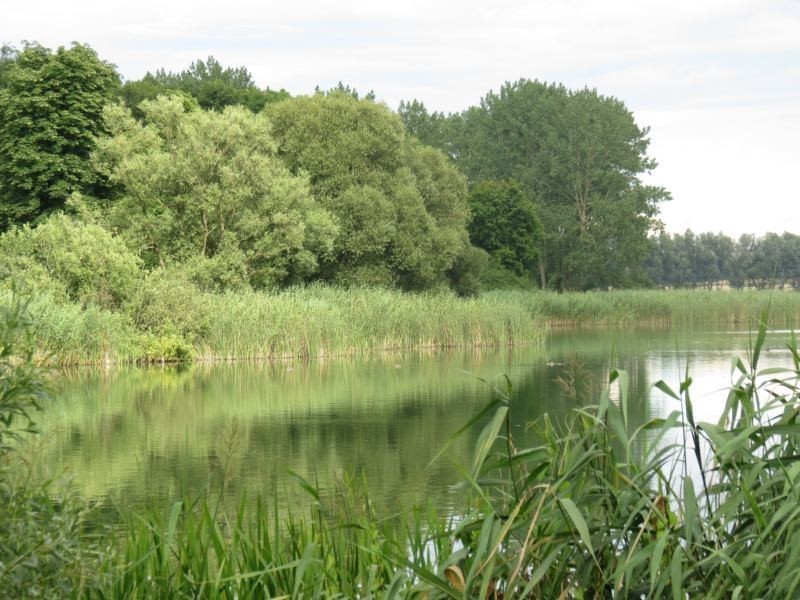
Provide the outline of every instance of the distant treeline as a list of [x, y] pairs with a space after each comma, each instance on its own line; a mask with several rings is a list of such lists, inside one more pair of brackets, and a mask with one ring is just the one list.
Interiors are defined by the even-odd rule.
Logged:
[[785, 287], [800, 289], [800, 236], [786, 232], [781, 235], [769, 233], [761, 237], [745, 234], [737, 240], [721, 233], [708, 233], [694, 234], [690, 229], [683, 234], [662, 234], [651, 239], [651, 250], [645, 265], [648, 276], [655, 285], [671, 287], [712, 287], [725, 285], [736, 288], [750, 287], [754, 288]]

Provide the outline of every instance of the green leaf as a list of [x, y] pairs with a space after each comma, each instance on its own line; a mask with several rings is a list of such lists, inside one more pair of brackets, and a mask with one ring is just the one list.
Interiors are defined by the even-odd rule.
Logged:
[[581, 538], [589, 551], [594, 558], [594, 551], [587, 524], [578, 508], [572, 500], [568, 498], [563, 498], [558, 501], [569, 517], [575, 527], [578, 531]]
[[670, 574], [673, 600], [684, 600], [683, 588], [682, 551], [680, 546], [676, 546], [674, 550], [670, 566]]
[[471, 471], [473, 478], [477, 478], [484, 463], [505, 421], [508, 411], [506, 405], [498, 408], [492, 420], [485, 426], [480, 435], [477, 442]]

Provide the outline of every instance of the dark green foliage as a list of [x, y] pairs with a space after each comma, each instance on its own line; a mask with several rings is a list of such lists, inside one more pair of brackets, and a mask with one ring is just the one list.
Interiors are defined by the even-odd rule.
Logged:
[[498, 264], [519, 276], [530, 276], [536, 267], [542, 242], [543, 233], [540, 220], [534, 202], [527, 196], [518, 182], [512, 181], [485, 181], [473, 187], [470, 192], [470, 203], [473, 215], [469, 230], [472, 243], [488, 252]]
[[95, 145], [95, 137], [103, 133], [102, 108], [118, 89], [120, 79], [113, 66], [99, 59], [94, 51], [86, 45], [76, 44], [69, 48], [61, 47], [54, 52], [35, 43], [25, 47], [3, 70], [0, 92], [0, 231], [14, 224], [33, 221], [61, 207], [73, 191], [99, 192], [103, 187], [103, 179], [90, 167], [89, 156]]
[[461, 254], [457, 256], [453, 264], [447, 273], [451, 289], [461, 296], [477, 296], [482, 289], [483, 277], [489, 263], [488, 254], [482, 249], [472, 246], [467, 246]]
[[447, 273], [469, 247], [466, 229], [469, 211], [464, 180], [440, 152], [422, 145], [405, 134], [401, 121], [384, 106], [369, 100], [359, 100], [343, 90], [297, 98], [270, 107], [267, 112], [273, 123], [273, 131], [279, 146], [279, 154], [293, 173], [309, 173], [315, 198], [335, 216], [339, 229], [333, 254], [322, 262], [321, 275], [327, 280], [349, 284], [389, 285], [415, 291], [448, 284]]
[[488, 262], [481, 277], [481, 285], [484, 290], [528, 290], [532, 291], [537, 289], [537, 281], [531, 278], [531, 273], [521, 275], [503, 265], [498, 258], [492, 257]]
[[261, 91], [255, 84], [249, 71], [243, 67], [233, 68], [223, 66], [212, 55], [206, 61], [198, 60], [192, 63], [189, 68], [179, 73], [166, 72], [162, 68], [153, 74], [149, 72], [140, 80], [126, 82], [122, 88], [122, 97], [138, 118], [143, 116], [138, 107], [143, 100], [151, 100], [160, 95], [167, 95], [182, 92], [195, 99], [200, 106], [207, 109], [220, 111], [227, 106], [238, 105], [245, 106], [253, 112], [259, 112], [268, 104], [288, 98], [289, 94], [285, 90], [275, 91], [268, 88]]

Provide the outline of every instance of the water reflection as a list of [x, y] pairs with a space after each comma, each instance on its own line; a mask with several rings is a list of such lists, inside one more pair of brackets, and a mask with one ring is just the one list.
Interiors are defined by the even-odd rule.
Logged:
[[[514, 436], [524, 444], [526, 425], [546, 412], [557, 418], [582, 402], [596, 401], [613, 367], [627, 370], [630, 382], [629, 414], [634, 425], [678, 407], [651, 385], [661, 378], [676, 386], [688, 367], [695, 381], [693, 389], [698, 420], [714, 420], [720, 409], [720, 390], [730, 382], [730, 357], [745, 354], [751, 337], [743, 332], [640, 330], [633, 331], [563, 331], [552, 334], [545, 352], [528, 349], [377, 356], [359, 359], [284, 363], [197, 365], [181, 368], [128, 368], [76, 370], [62, 374], [58, 402], [47, 408], [44, 428], [49, 431], [46, 462], [55, 470], [67, 469], [74, 473], [76, 485], [89, 497], [109, 499], [121, 507], [166, 506], [176, 500], [222, 490], [229, 498], [260, 494], [288, 507], [307, 506], [308, 498], [288, 473], [293, 471], [330, 493], [338, 474], [364, 471], [377, 511], [390, 515], [423, 500], [445, 508], [459, 502], [449, 489], [460, 477], [452, 463], [468, 466], [478, 430], [468, 432], [451, 446], [443, 459], [428, 467], [430, 461], [455, 431], [493, 397], [492, 384], [503, 385], [498, 375], [506, 373], [513, 387], [512, 416]], [[777, 333], [765, 358], [770, 365], [787, 364], [790, 355], [779, 348], [788, 334]]]

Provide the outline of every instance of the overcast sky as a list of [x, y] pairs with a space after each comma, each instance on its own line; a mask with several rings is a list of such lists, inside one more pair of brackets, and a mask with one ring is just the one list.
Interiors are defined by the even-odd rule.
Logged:
[[85, 41], [130, 80], [158, 67], [182, 71], [192, 60], [213, 55], [227, 66], [247, 66], [258, 84], [301, 94], [333, 86], [340, 80], [365, 92], [371, 89], [394, 110], [402, 99], [420, 98], [432, 110], [456, 111], [478, 102], [482, 95], [506, 81], [526, 78], [562, 82], [571, 87], [595, 87], [602, 93], [623, 99], [641, 125], [651, 127], [651, 154], [661, 163], [650, 179], [672, 191], [674, 199], [662, 207], [662, 218], [669, 231], [723, 231], [729, 234], [800, 231], [800, 0], [535, 0], [527, 2], [512, 0], [442, 2], [361, 0], [313, 1], [158, 1], [116, 2], [112, 0], [0, 0], [0, 42], [38, 41], [50, 47]]

